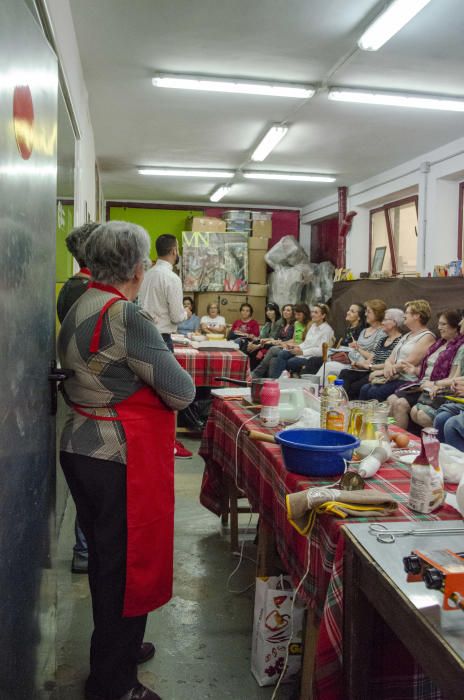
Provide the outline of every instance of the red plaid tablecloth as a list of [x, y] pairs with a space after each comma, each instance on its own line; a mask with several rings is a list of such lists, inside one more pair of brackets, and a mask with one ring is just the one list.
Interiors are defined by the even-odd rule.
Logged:
[[175, 347], [175, 356], [181, 365], [191, 376], [196, 386], [218, 387], [226, 384], [223, 382], [216, 382], [214, 378], [220, 376], [224, 376], [240, 380], [250, 380], [249, 364], [247, 355], [238, 350], [229, 350], [225, 351], [213, 350], [202, 350], [195, 354], [189, 354], [184, 352], [183, 348]]
[[[328, 485], [336, 479], [309, 478], [288, 472], [282, 461], [280, 446], [251, 440], [247, 434], [247, 427], [266, 432], [255, 417], [238, 433], [241, 425], [255, 415], [236, 401], [224, 401], [216, 398], [203, 437], [199, 454], [206, 460], [200, 500], [205, 507], [219, 515], [223, 485], [222, 474], [236, 479], [238, 486], [244, 491], [253, 507], [274, 531], [279, 555], [296, 586], [308, 568], [309, 572], [302, 589], [302, 595], [320, 621], [315, 668], [315, 697], [325, 700], [343, 700], [342, 651], [343, 605], [343, 568], [344, 538], [340, 536], [345, 522], [327, 514], [319, 515], [309, 541], [301, 535], [288, 523], [285, 504], [285, 494], [310, 487]], [[367, 484], [367, 488], [376, 488], [392, 494], [399, 503], [397, 514], [388, 521], [444, 520], [460, 518], [459, 512], [447, 504], [437, 512], [428, 516], [411, 512], [406, 506], [410, 477], [409, 469], [393, 462], [384, 466]], [[403, 691], [411, 687], [413, 673], [418, 685], [428, 686], [419, 668], [413, 670], [410, 662], [408, 673], [402, 673], [394, 680], [395, 692], [390, 696], [377, 694], [376, 697], [406, 698], [439, 697], [441, 695], [401, 694], [401, 684]], [[396, 664], [393, 658], [386, 675], [395, 676]], [[365, 522], [366, 518], [350, 518], [349, 523]]]

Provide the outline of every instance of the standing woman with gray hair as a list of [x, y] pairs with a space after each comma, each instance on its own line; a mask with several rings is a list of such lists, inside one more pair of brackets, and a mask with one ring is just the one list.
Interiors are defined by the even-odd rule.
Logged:
[[365, 353], [365, 356], [352, 363], [351, 369], [342, 370], [338, 377], [344, 381], [344, 387], [351, 401], [352, 400], [359, 398], [359, 394], [363, 386], [382, 373], [386, 361], [401, 338], [401, 328], [404, 322], [404, 313], [401, 309], [391, 308], [386, 310], [381, 325], [382, 329], [386, 335], [382, 336], [371, 353]]
[[67, 380], [63, 393], [71, 411], [61, 437], [61, 464], [77, 507], [78, 517], [89, 546], [89, 575], [94, 621], [90, 655], [90, 671], [85, 690], [86, 700], [160, 700], [157, 694], [137, 682], [137, 665], [154, 655], [154, 645], [142, 642], [148, 613], [166, 603], [172, 595], [174, 489], [174, 411], [186, 407], [194, 398], [195, 389], [192, 380], [169, 351], [150, 317], [134, 303], [149, 260], [150, 240], [144, 228], [125, 222], [112, 222], [100, 226], [90, 235], [85, 248], [86, 260], [93, 279], [87, 291], [73, 306], [64, 320], [58, 339], [58, 348], [61, 365], [74, 370], [74, 376]]
[[[74, 228], [65, 239], [66, 247], [79, 265], [79, 272], [68, 279], [61, 289], [57, 299], [57, 315], [61, 325], [66, 315], [72, 306], [86, 291], [91, 279], [91, 275], [85, 261], [85, 246], [90, 234], [100, 225], [94, 222], [89, 222], [81, 226]], [[86, 540], [76, 516], [75, 523], [75, 541], [71, 566], [72, 573], [83, 574], [88, 573], [88, 550]]]

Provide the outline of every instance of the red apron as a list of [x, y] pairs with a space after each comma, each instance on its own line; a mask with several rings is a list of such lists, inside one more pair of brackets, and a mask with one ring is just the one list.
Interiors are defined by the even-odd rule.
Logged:
[[[97, 416], [87, 413], [82, 406], [73, 406], [78, 413], [95, 420], [120, 421], [126, 437], [127, 449], [126, 483], [127, 489], [127, 549], [125, 590], [123, 616], [128, 617], [143, 615], [165, 604], [172, 596], [173, 572], [174, 496], [174, 459], [175, 417], [174, 412], [166, 407], [149, 386], [145, 386], [126, 399], [110, 407], [117, 412], [117, 417]], [[89, 286], [116, 294], [101, 309], [93, 335], [90, 348], [91, 352], [98, 352], [104, 315], [110, 306], [125, 297], [113, 287], [93, 282]]]

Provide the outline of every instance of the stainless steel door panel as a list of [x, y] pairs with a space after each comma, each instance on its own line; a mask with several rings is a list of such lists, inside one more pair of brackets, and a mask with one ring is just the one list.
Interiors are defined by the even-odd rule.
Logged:
[[53, 423], [49, 413], [48, 366], [54, 354], [54, 307], [57, 69], [56, 60], [26, 6], [18, 0], [3, 0], [0, 4], [0, 592], [0, 700], [11, 700], [44, 697], [44, 683], [49, 686], [53, 669], [55, 584], [50, 568], [53, 529], [50, 520], [54, 499], [54, 446]]

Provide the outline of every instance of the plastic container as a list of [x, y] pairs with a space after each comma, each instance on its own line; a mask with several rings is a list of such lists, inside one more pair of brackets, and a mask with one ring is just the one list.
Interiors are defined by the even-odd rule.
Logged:
[[342, 474], [345, 470], [345, 460], [350, 460], [354, 449], [359, 446], [359, 439], [347, 433], [316, 428], [290, 429], [278, 432], [275, 436], [276, 442], [280, 444], [285, 465], [288, 471], [309, 476], [334, 476]]
[[277, 381], [268, 381], [263, 384], [260, 396], [261, 405], [260, 420], [263, 426], [268, 427], [274, 427], [278, 425], [279, 421], [279, 411], [280, 391], [280, 387]]
[[348, 415], [349, 399], [343, 387], [343, 380], [336, 379], [335, 375], [329, 375], [328, 380], [329, 384], [321, 390], [321, 428], [338, 431], [343, 431], [347, 428], [348, 422]]
[[326, 416], [326, 427], [328, 430], [343, 431], [346, 429], [348, 422], [348, 409], [349, 399], [343, 387], [344, 383], [342, 379], [336, 379], [334, 382], [334, 391], [329, 394]]
[[433, 428], [424, 428], [421, 433], [421, 451], [414, 461], [411, 466], [411, 481], [408, 506], [411, 510], [426, 514], [431, 513], [442, 505], [445, 499], [444, 482], [443, 474], [439, 462], [439, 456], [440, 444], [437, 437], [438, 431]]
[[333, 389], [333, 383], [337, 377], [334, 375], [329, 375], [327, 378], [327, 385], [322, 388], [320, 392], [320, 412], [321, 420], [320, 425], [321, 429], [326, 429], [326, 417], [329, 400], [331, 393]]

